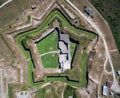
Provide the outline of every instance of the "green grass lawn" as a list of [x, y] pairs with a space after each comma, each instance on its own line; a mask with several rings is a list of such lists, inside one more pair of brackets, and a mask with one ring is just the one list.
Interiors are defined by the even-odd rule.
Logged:
[[73, 98], [77, 98], [75, 96], [75, 89], [69, 86], [67, 86], [64, 92], [64, 98], [69, 98], [69, 96], [73, 96]]
[[8, 84], [8, 92], [9, 98], [14, 98], [13, 89], [14, 91], [14, 88], [18, 85], [14, 84]]
[[[58, 33], [59, 32], [55, 31], [53, 32], [45, 38], [40, 41], [37, 45], [38, 50], [40, 54], [42, 54], [52, 51], [58, 51]], [[58, 54], [49, 54], [45, 55], [41, 57], [44, 68], [58, 68]]]
[[75, 51], [76, 43], [70, 42], [70, 51], [71, 59], [73, 59], [73, 56]]
[[58, 35], [57, 31], [55, 31], [49, 35], [38, 43], [37, 46], [39, 53], [41, 54], [52, 51], [57, 51], [58, 49]]
[[34, 72], [34, 67], [32, 61], [29, 61], [27, 62], [28, 66], [28, 86], [32, 87], [36, 85], [33, 84], [32, 75], [33, 70]]
[[27, 17], [26, 24], [30, 23], [31, 17], [29, 14]]
[[86, 85], [86, 81], [87, 83], [86, 78], [86, 72], [87, 68], [86, 70], [86, 64], [88, 56], [85, 50], [84, 49], [81, 60], [80, 61], [80, 67], [82, 72], [80, 73], [82, 73], [81, 82], [82, 85]]
[[45, 88], [40, 89], [35, 93], [35, 97], [33, 98], [46, 98], [46, 93], [47, 87], [43, 87]]
[[45, 55], [41, 57], [44, 68], [58, 68], [58, 54], [49, 54]]

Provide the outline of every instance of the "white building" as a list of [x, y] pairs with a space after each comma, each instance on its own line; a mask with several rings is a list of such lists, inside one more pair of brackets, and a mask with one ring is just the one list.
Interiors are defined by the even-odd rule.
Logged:
[[16, 98], [31, 98], [31, 95], [29, 91], [24, 91], [16, 93]]
[[108, 90], [107, 86], [103, 86], [103, 89], [102, 94], [105, 96], [107, 96], [108, 92]]
[[120, 75], [120, 69], [118, 72], [117, 70], [117, 74]]
[[69, 35], [67, 34], [60, 34], [59, 43], [59, 61], [60, 67], [62, 72], [63, 71], [67, 69], [71, 69], [71, 64], [70, 59], [71, 61], [70, 56], [70, 46]]

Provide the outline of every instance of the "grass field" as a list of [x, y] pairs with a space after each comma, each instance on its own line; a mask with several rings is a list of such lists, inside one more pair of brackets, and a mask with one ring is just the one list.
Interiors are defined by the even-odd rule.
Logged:
[[52, 86], [50, 85], [38, 90], [35, 95], [35, 98], [61, 98], [61, 97], [63, 90], [64, 87], [63, 86], [59, 86], [59, 83], [53, 83]]
[[[31, 1], [33, 0], [13, 0], [13, 1], [6, 5], [2, 8], [0, 10], [0, 29], [4, 29], [2, 28], [10, 26], [13, 22], [16, 22], [17, 18], [27, 9], [29, 9], [32, 2]], [[3, 2], [3, 0], [0, 0], [0, 2]]]
[[47, 87], [46, 87], [44, 88], [43, 88], [37, 91], [34, 98], [46, 98], [46, 93]]
[[114, 37], [116, 43], [120, 53], [120, 0], [89, 0], [94, 6], [102, 15], [108, 22], [112, 31], [112, 33]]
[[80, 61], [80, 68], [82, 69], [81, 72], [82, 70], [81, 74], [82, 72], [81, 83], [82, 85], [86, 85], [86, 81], [87, 83], [86, 78], [86, 72], [87, 68], [86, 70], [86, 64], [88, 55], [87, 55], [86, 51], [83, 51], [82, 57]]
[[46, 55], [41, 57], [44, 68], [58, 68], [58, 54], [48, 54]]
[[69, 98], [69, 96], [73, 96], [71, 97], [76, 98], [75, 91], [75, 89], [69, 86], [67, 86], [64, 92], [64, 98]]
[[76, 43], [70, 42], [70, 51], [71, 59], [72, 59], [75, 51]]
[[[54, 11], [51, 13], [49, 15], [41, 25], [42, 26], [40, 26], [36, 29], [26, 32], [21, 34], [16, 37], [16, 42], [22, 50], [24, 54], [25, 54], [27, 58], [31, 58], [28, 51], [26, 51], [23, 47], [21, 43], [22, 40], [28, 36], [32, 36], [34, 37], [41, 33], [44, 29], [45, 30], [49, 28], [48, 24], [50, 20], [55, 19], [53, 18], [57, 16], [60, 20], [62, 24], [62, 28], [64, 26], [71, 29], [72, 31], [77, 33], [80, 34], [86, 34], [84, 35], [88, 36], [93, 39], [94, 38], [97, 36], [93, 34], [83, 30], [74, 28], [64, 17], [60, 12], [56, 10], [57, 11]], [[69, 81], [64, 77], [60, 78], [62, 77], [53, 78], [55, 77], [51, 78], [46, 78], [44, 81], [44, 82], [33, 83], [32, 78], [32, 73], [34, 69], [32, 61], [28, 61], [28, 85], [33, 87], [34, 86], [39, 86], [44, 83], [50, 81], [57, 81], [66, 82], [67, 84], [79, 87], [82, 86], [82, 87], [85, 86], [86, 82], [86, 58], [87, 56], [84, 52], [85, 56], [85, 58], [83, 55], [83, 59], [80, 61], [82, 61], [80, 65], [81, 69], [83, 70], [81, 82], [77, 82]], [[40, 53], [44, 53], [50, 49], [50, 50], [53, 49], [53, 50], [56, 49], [56, 44], [55, 42], [54, 42], [55, 44], [53, 47], [54, 48], [50, 48], [51, 45], [53, 44], [50, 44], [58, 38], [56, 36], [55, 38], [55, 34], [53, 39], [53, 37], [48, 39], [50, 40], [48, 41], [45, 40], [43, 44], [44, 46], [45, 42], [47, 45], [41, 49], [41, 47], [42, 43], [41, 45], [37, 45], [40, 46], [37, 48], [40, 48], [39, 51]], [[72, 43], [72, 50], [74, 47], [74, 46]], [[48, 60], [52, 58], [50, 57], [51, 58], [47, 58], [47, 61]], [[49, 64], [45, 67], [47, 67], [50, 63], [46, 62]], [[55, 63], [57, 62], [51, 62], [56, 64], [55, 65], [57, 64]], [[71, 52], [73, 55], [73, 51]], [[52, 67], [56, 67], [56, 66], [52, 66]], [[46, 58], [44, 58], [45, 59], [46, 61]], [[53, 35], [54, 33], [55, 33], [54, 31]], [[55, 57], [54, 59], [56, 59]]]
[[14, 98], [13, 89], [18, 85], [13, 84], [9, 84], [8, 87], [8, 92], [9, 98]]
[[37, 47], [40, 54], [41, 54], [52, 51], [57, 51], [58, 49], [58, 35], [57, 31], [55, 31], [49, 35], [45, 38], [43, 39], [39, 42], [38, 41]]
[[9, 0], [0, 0], [0, 5], [1, 5], [7, 1]]

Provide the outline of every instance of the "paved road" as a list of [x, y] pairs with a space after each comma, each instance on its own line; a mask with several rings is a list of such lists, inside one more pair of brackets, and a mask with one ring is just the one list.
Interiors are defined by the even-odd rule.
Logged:
[[106, 53], [106, 57], [107, 56], [110, 63], [111, 68], [112, 70], [113, 78], [113, 82], [114, 82], [116, 87], [115, 91], [118, 91], [116, 92], [120, 91], [120, 86], [119, 88], [118, 82], [115, 76], [115, 72], [111, 58], [107, 44], [104, 36], [102, 32], [96, 23], [94, 22], [82, 13], [75, 5], [68, 0], [66, 0], [68, 3], [69, 4], [77, 11], [79, 15], [83, 17], [89, 24], [90, 22], [90, 24], [97, 32], [102, 39], [103, 41]]

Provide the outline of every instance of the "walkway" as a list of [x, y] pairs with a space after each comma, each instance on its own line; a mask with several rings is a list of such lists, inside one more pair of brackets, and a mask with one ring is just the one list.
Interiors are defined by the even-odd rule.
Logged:
[[49, 51], [51, 52], [47, 52], [45, 53], [40, 55], [40, 57], [44, 56], [48, 54], [59, 53], [59, 51]]

